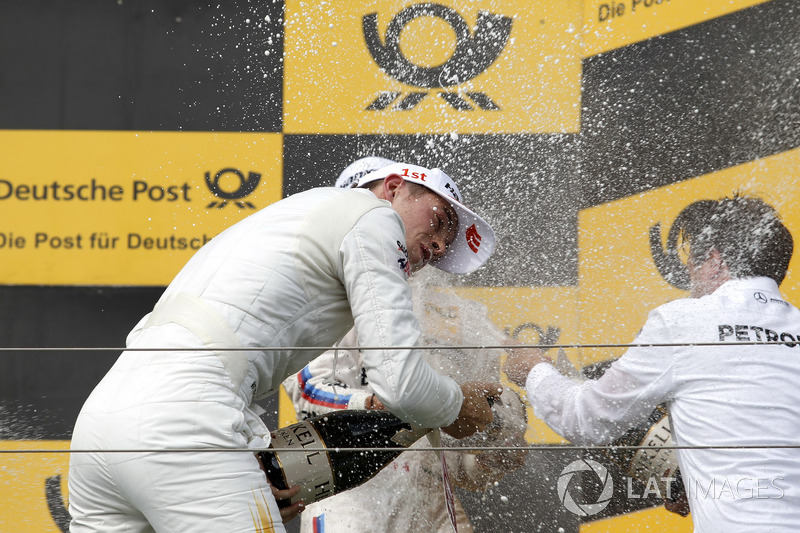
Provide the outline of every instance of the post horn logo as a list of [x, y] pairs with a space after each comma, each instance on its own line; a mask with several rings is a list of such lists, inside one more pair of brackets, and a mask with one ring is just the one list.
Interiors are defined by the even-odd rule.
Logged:
[[[388, 26], [383, 43], [378, 32], [377, 13], [366, 14], [362, 19], [362, 26], [368, 50], [379, 67], [388, 75], [405, 84], [424, 89], [455, 87], [480, 75], [497, 59], [507, 43], [511, 32], [512, 18], [483, 11], [479, 12], [476, 29], [473, 36], [467, 23], [459, 13], [450, 7], [434, 3], [420, 3], [408, 7], [397, 13]], [[454, 29], [457, 41], [454, 52], [445, 63], [434, 67], [424, 67], [416, 65], [403, 56], [399, 43], [400, 33], [409, 22], [421, 16], [439, 17]], [[382, 91], [366, 109], [377, 111], [385, 110], [394, 103], [393, 111], [411, 110], [428, 95], [429, 91], [414, 91], [404, 96], [397, 91]], [[439, 95], [456, 110], [465, 111], [474, 109], [473, 104], [484, 110], [498, 110], [501, 108], [484, 92], [466, 92], [472, 104], [457, 92], [440, 91]]]
[[523, 340], [526, 335], [523, 334], [530, 329], [535, 332], [539, 339], [533, 343], [543, 346], [551, 346], [556, 344], [559, 339], [561, 331], [559, 327], [555, 326], [549, 326], [545, 327], [532, 322], [526, 322], [518, 326], [512, 331], [508, 328], [504, 329], [506, 333], [516, 340]]
[[55, 475], [47, 478], [45, 482], [45, 496], [49, 511], [51, 517], [60, 531], [66, 533], [68, 532], [71, 518], [64, 500], [61, 489], [61, 475]]
[[[249, 172], [246, 177], [243, 172], [235, 168], [225, 168], [216, 173], [212, 179], [210, 172], [205, 172], [205, 177], [206, 183], [210, 191], [218, 198], [223, 200], [219, 202], [215, 200], [210, 202], [207, 206], [208, 209], [215, 207], [221, 209], [227, 205], [229, 200], [235, 201], [233, 203], [241, 209], [255, 209], [255, 207], [250, 201], [239, 201], [254, 192], [261, 178], [261, 174], [256, 172]], [[239, 183], [239, 187], [235, 190], [229, 191], [224, 190], [220, 185], [220, 180], [227, 174], [231, 174], [235, 176]]]
[[686, 231], [697, 236], [703, 228], [697, 226], [704, 220], [703, 214], [707, 212], [709, 206], [714, 202], [710, 200], [701, 200], [693, 203], [684, 208], [675, 219], [667, 235], [666, 247], [662, 246], [662, 238], [661, 223], [656, 223], [649, 229], [649, 240], [652, 258], [657, 269], [663, 278], [670, 284], [679, 289], [688, 291], [690, 287], [690, 280], [687, 266], [681, 257], [680, 250], [684, 244], [682, 240]]

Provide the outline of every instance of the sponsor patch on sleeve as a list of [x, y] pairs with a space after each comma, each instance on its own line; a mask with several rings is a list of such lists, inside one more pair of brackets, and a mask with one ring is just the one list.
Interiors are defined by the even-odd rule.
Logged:
[[408, 278], [411, 273], [410, 268], [410, 264], [408, 258], [408, 253], [406, 248], [404, 244], [399, 241], [396, 242], [399, 251], [401, 255], [397, 260], [400, 267], [403, 271]]

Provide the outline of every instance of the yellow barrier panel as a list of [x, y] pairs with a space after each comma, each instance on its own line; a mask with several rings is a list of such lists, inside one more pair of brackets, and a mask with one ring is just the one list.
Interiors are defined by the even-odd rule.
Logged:
[[166, 285], [195, 251], [224, 228], [282, 197], [282, 138], [281, 134], [150, 132], [46, 131], [0, 131], [0, 145], [4, 147], [4, 173], [0, 180], [0, 204], [5, 222], [0, 230], [0, 284], [87, 285]]
[[693, 529], [692, 517], [684, 517], [666, 510], [662, 506], [658, 508], [643, 510], [607, 519], [585, 523], [580, 526], [580, 533], [640, 533], [651, 529], [657, 526], [659, 533], [691, 533]]
[[284, 132], [339, 134], [352, 133], [514, 133], [575, 132], [579, 130], [581, 5], [572, 0], [498, 0], [470, 3], [447, 0], [434, 3], [413, 3], [399, 0], [376, 2], [328, 2], [311, 11], [305, 2], [290, 0], [286, 1]]

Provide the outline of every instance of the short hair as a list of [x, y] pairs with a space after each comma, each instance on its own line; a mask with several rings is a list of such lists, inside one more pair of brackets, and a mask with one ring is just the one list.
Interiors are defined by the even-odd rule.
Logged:
[[683, 241], [689, 243], [691, 259], [702, 262], [714, 248], [719, 252], [733, 278], [765, 276], [775, 280], [779, 285], [785, 277], [793, 252], [793, 239], [791, 233], [784, 225], [775, 209], [760, 198], [735, 192], [732, 196], [714, 200], [700, 200], [686, 207], [674, 223], [679, 227]]

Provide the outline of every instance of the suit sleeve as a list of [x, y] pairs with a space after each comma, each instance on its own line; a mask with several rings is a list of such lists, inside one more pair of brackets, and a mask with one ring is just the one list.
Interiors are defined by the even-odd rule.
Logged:
[[[549, 363], [541, 363], [533, 368], [526, 381], [526, 391], [536, 416], [542, 419], [557, 433], [576, 444], [606, 444], [612, 442], [633, 426], [646, 420], [656, 405], [669, 400], [674, 387], [672, 373], [673, 352], [671, 348], [660, 346], [632, 347], [597, 380], [589, 380], [579, 384], [562, 375]], [[669, 331], [660, 315], [654, 310], [636, 340], [636, 344], [663, 344], [670, 339]]]
[[340, 250], [341, 278], [345, 286], [352, 311], [367, 377], [374, 391], [390, 412], [409, 422], [425, 427], [446, 427], [457, 418], [463, 399], [461, 390], [454, 380], [439, 374], [423, 359], [421, 351], [416, 348], [421, 332], [419, 324], [413, 312], [411, 293], [407, 280], [408, 267], [403, 223], [396, 212], [388, 206], [371, 210], [361, 218], [343, 240]]
[[356, 348], [357, 341], [353, 330], [335, 348], [324, 353], [313, 360], [297, 374], [291, 376], [284, 381], [284, 387], [292, 401], [299, 418], [304, 419], [342, 409], [364, 409], [366, 400], [372, 393], [371, 387], [364, 383], [363, 364], [359, 352]]

